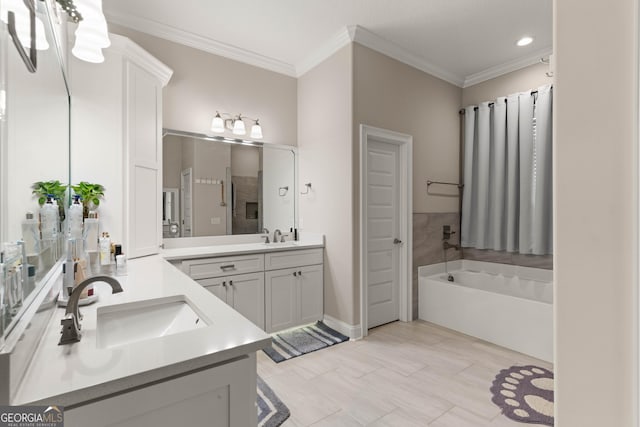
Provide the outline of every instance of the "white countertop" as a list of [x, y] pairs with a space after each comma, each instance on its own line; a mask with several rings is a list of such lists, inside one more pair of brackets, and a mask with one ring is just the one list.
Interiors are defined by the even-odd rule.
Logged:
[[[93, 399], [226, 361], [258, 350], [270, 344], [270, 336], [247, 320], [234, 310], [163, 259], [161, 254], [128, 261], [128, 276], [117, 277], [125, 291], [112, 295], [110, 286], [105, 283], [95, 284], [101, 299], [97, 303], [80, 309], [84, 317], [81, 322], [83, 335], [79, 343], [59, 346], [60, 320], [64, 314], [63, 307], [57, 310], [47, 328], [12, 404], [52, 404], [71, 407]], [[165, 297], [182, 294], [203, 316], [209, 326], [182, 333], [110, 348], [96, 348], [96, 320], [98, 307]], [[177, 258], [180, 254], [189, 253], [191, 257], [218, 254], [227, 254], [231, 248], [224, 248], [219, 252], [211, 248], [183, 248], [171, 250], [168, 258]]]
[[214, 256], [222, 256], [285, 251], [318, 248], [324, 247], [324, 241], [322, 235], [314, 235], [305, 238], [299, 241], [289, 241], [282, 243], [245, 243], [187, 247], [179, 247], [162, 250], [162, 256], [168, 260], [176, 260], [202, 258]]

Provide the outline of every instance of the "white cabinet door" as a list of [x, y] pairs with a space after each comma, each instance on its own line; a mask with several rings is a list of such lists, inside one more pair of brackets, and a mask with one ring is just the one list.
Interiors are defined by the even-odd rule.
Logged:
[[297, 325], [298, 313], [297, 269], [286, 269], [265, 272], [265, 320], [266, 332], [272, 332], [292, 327]]
[[300, 316], [299, 323], [304, 324], [312, 323], [323, 318], [323, 265], [306, 266], [298, 269], [298, 283]]
[[190, 426], [225, 427], [238, 427], [257, 426], [256, 397], [256, 362], [254, 353], [238, 360], [194, 373], [140, 387], [65, 411], [65, 425], [69, 427], [159, 427]]
[[129, 258], [133, 258], [158, 253], [162, 238], [161, 216], [162, 212], [161, 198], [162, 190], [162, 151], [161, 128], [161, 87], [156, 77], [129, 61], [125, 61], [125, 90], [126, 98], [124, 106], [126, 160], [128, 185], [127, 209], [128, 225], [126, 231]]
[[216, 296], [224, 302], [228, 304], [227, 297], [227, 278], [209, 278], [207, 279], [199, 279], [195, 280], [207, 290]]
[[227, 279], [227, 303], [249, 320], [262, 329], [265, 327], [264, 312], [264, 274], [260, 273], [231, 276], [222, 279]]
[[265, 326], [264, 307], [265, 296], [264, 285], [264, 275], [261, 273], [253, 273], [251, 274], [238, 275], [204, 279], [196, 279], [196, 281], [208, 290], [237, 311], [263, 330]]

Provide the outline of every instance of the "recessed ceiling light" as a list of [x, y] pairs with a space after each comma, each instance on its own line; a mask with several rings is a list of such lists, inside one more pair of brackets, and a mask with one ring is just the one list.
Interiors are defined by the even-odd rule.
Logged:
[[533, 41], [533, 37], [527, 36], [525, 36], [518, 40], [516, 44], [521, 47], [524, 46], [526, 46], [532, 43]]

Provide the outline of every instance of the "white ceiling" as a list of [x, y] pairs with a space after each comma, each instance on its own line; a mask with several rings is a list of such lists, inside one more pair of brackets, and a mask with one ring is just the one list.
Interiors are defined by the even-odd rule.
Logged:
[[[552, 0], [232, 0], [183, 0], [179, 1], [157, 0], [106, 0], [103, 7], [109, 21], [177, 42], [289, 75], [299, 76], [341, 47], [353, 40], [435, 75], [460, 86], [467, 86], [534, 63], [552, 52]], [[534, 36], [534, 42], [526, 47], [516, 47], [515, 42], [524, 35]]]

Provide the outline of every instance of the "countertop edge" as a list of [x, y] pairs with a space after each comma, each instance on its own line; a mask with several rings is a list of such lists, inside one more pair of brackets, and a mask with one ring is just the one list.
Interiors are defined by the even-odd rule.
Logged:
[[[196, 259], [214, 257], [237, 255], [242, 255], [260, 253], [271, 253], [289, 251], [298, 251], [308, 249], [324, 248], [324, 244], [320, 243], [296, 246], [277, 247], [260, 249], [253, 249], [239, 250], [235, 249], [226, 251], [214, 251], [208, 252], [204, 251], [204, 247], [166, 249], [159, 253], [161, 257], [168, 261], [176, 261], [188, 259]], [[173, 254], [170, 252], [176, 252], [178, 251], [186, 252], [179, 254]], [[197, 250], [199, 251], [189, 253], [189, 250]]]
[[215, 368], [226, 364], [251, 353], [256, 352], [270, 345], [272, 338], [266, 338], [212, 354], [205, 355], [192, 359], [183, 361], [130, 376], [118, 378], [114, 380], [61, 394], [30, 402], [21, 403], [21, 405], [53, 405], [62, 406], [69, 410], [96, 402], [117, 395], [122, 394], [156, 383], [167, 381], [193, 373], [204, 369]]

